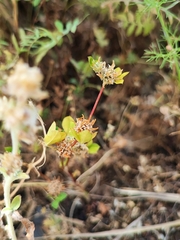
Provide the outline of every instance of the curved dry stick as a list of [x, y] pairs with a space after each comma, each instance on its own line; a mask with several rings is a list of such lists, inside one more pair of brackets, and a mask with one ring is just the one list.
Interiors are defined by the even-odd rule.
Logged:
[[180, 203], [180, 194], [176, 193], [170, 193], [156, 192], [142, 191], [137, 189], [123, 188], [125, 189], [119, 188], [112, 188], [114, 193], [116, 196], [121, 195], [127, 195], [133, 197], [139, 198], [152, 199], [168, 202], [173, 202]]
[[136, 228], [128, 229], [118, 229], [106, 231], [99, 232], [93, 233], [89, 232], [89, 233], [68, 234], [63, 234], [55, 235], [40, 237], [36, 237], [35, 240], [44, 240], [49, 239], [49, 237], [53, 238], [53, 239], [57, 237], [60, 239], [72, 239], [91, 238], [106, 238], [112, 236], [121, 236], [126, 235], [139, 234], [143, 232], [151, 231], [159, 229], [167, 230], [172, 227], [179, 226], [180, 226], [180, 220], [177, 220], [173, 221], [164, 223], [147, 226], [140, 227]]
[[77, 179], [76, 181], [79, 183], [82, 183], [85, 178], [88, 177], [88, 176], [93, 174], [93, 173], [101, 168], [106, 160], [109, 160], [110, 155], [117, 149], [115, 148], [113, 148], [109, 150], [99, 159], [100, 160], [96, 163], [90, 168], [82, 174]]

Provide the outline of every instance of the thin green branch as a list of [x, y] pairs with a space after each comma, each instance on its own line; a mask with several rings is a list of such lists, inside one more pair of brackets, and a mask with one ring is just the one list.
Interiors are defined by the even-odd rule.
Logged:
[[[3, 183], [4, 191], [4, 197], [5, 207], [10, 209], [10, 203], [11, 205], [10, 196], [10, 192], [12, 180], [12, 176], [10, 175], [11, 176], [6, 176], [6, 178], [5, 178]], [[9, 236], [11, 240], [17, 240], [13, 224], [12, 213], [12, 212], [5, 211], [5, 215], [7, 220], [7, 231]]]

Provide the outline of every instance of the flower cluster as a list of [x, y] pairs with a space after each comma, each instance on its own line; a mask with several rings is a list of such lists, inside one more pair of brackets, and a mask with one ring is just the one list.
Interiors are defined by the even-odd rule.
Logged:
[[[2, 121], [4, 129], [10, 132], [11, 138], [12, 146], [6, 148], [6, 152], [4, 154], [0, 154], [0, 172], [3, 176], [4, 204], [5, 207], [0, 211], [1, 219], [5, 214], [7, 224], [6, 229], [8, 234], [8, 238], [13, 239], [17, 239], [13, 226], [13, 219], [18, 220], [28, 227], [27, 233], [28, 239], [33, 238], [29, 235], [33, 235], [34, 229], [34, 225], [21, 216], [16, 210], [21, 206], [21, 195], [16, 195], [12, 200], [10, 195], [14, 195], [20, 187], [24, 180], [29, 178], [28, 173], [23, 172], [22, 166], [23, 162], [19, 151], [20, 141], [23, 141], [29, 144], [33, 143], [35, 139], [37, 130], [36, 121], [39, 116], [36, 109], [30, 100], [31, 99], [37, 101], [47, 97], [47, 93], [41, 90], [41, 86], [43, 78], [43, 75], [37, 67], [31, 67], [27, 64], [19, 61], [15, 66], [11, 74], [7, 79], [6, 84], [2, 90], [2, 97], [0, 97], [0, 121]], [[22, 180], [22, 182], [11, 192], [11, 184], [17, 180]], [[36, 167], [35, 163], [31, 164], [29, 164], [27, 172], [31, 170], [32, 166]], [[45, 154], [42, 155], [36, 163], [41, 163]]]
[[61, 179], [55, 179], [51, 181], [48, 183], [47, 190], [47, 192], [52, 196], [56, 196], [60, 194], [65, 188], [65, 187], [61, 181], [59, 180]]
[[55, 122], [53, 122], [44, 138], [45, 145], [48, 146], [53, 145], [59, 156], [65, 158], [69, 158], [73, 155], [78, 155], [83, 152], [96, 153], [100, 145], [93, 143], [93, 138], [96, 136], [97, 132], [97, 128], [92, 127], [94, 126], [95, 120], [90, 121], [82, 116], [81, 118], [77, 118], [75, 122], [72, 117], [68, 116], [63, 119], [62, 125], [62, 129], [57, 128]]
[[95, 132], [98, 128], [93, 128], [94, 123], [95, 125], [96, 120], [97, 119], [95, 119], [91, 121], [88, 121], [90, 120], [84, 118], [84, 116], [83, 114], [81, 118], [77, 118], [76, 121], [75, 129], [78, 133], [79, 132], [86, 130], [90, 131], [91, 133]]
[[100, 57], [97, 61], [91, 57], [88, 57], [89, 63], [92, 68], [102, 81], [103, 82], [102, 87], [97, 98], [93, 108], [88, 119], [86, 119], [82, 114], [82, 117], [76, 119], [76, 121], [70, 116], [64, 118], [62, 122], [62, 129], [57, 128], [55, 122], [53, 122], [44, 138], [44, 142], [46, 146], [53, 145], [60, 157], [69, 158], [74, 154], [80, 154], [83, 152], [96, 153], [99, 148], [98, 144], [93, 143], [93, 140], [97, 133], [97, 128], [93, 127], [96, 120], [91, 120], [95, 110], [98, 102], [105, 86], [113, 84], [123, 84], [124, 80], [123, 78], [129, 73], [127, 72], [123, 72], [123, 70], [119, 68], [115, 68], [114, 60], [111, 65], [106, 66], [106, 62], [100, 61]]
[[0, 168], [4, 169], [3, 170], [7, 175], [14, 174], [20, 170], [22, 165], [22, 161], [19, 155], [14, 156], [12, 153], [3, 153], [5, 154], [0, 154]]
[[36, 127], [36, 122], [37, 114], [34, 110], [33, 107], [28, 104], [23, 104], [22, 106], [22, 102], [18, 103], [15, 99], [11, 98], [8, 98], [4, 96], [5, 97], [0, 98], [0, 119], [3, 120], [3, 124], [4, 128], [8, 131], [14, 131], [18, 132], [18, 139], [24, 141], [22, 140], [26, 138], [23, 138], [29, 130], [29, 136], [31, 136], [34, 129], [35, 131]]
[[14, 70], [7, 80], [7, 84], [6, 91], [8, 95], [15, 97], [18, 101], [25, 102], [29, 99], [33, 99], [38, 101], [47, 97], [47, 93], [46, 92], [41, 90], [42, 80], [43, 80], [43, 76], [39, 68], [37, 67], [29, 67], [29, 65], [20, 61], [16, 64], [16, 65]]
[[74, 151], [73, 150], [74, 145], [76, 145], [76, 140], [75, 142], [74, 138], [67, 136], [64, 140], [58, 143], [57, 143], [55, 147], [56, 151], [60, 157], [65, 158], [70, 158], [73, 154]]
[[118, 84], [123, 84], [124, 80], [123, 78], [130, 72], [124, 72], [123, 74], [123, 70], [120, 68], [115, 68], [115, 64], [113, 60], [112, 65], [110, 65], [106, 66], [106, 62], [102, 62], [100, 58], [98, 58], [98, 60], [93, 59], [92, 57], [88, 57], [89, 63], [92, 68], [96, 74], [98, 76], [99, 76], [103, 83], [103, 86], [107, 85]]
[[40, 89], [42, 82], [43, 76], [38, 67], [29, 67], [29, 65], [20, 61], [16, 65], [12, 74], [8, 77], [6, 86], [4, 87], [3, 92], [9, 97], [5, 97], [0, 98], [0, 118], [3, 122], [3, 125], [6, 130], [10, 132], [16, 132], [16, 136], [19, 140], [27, 142], [31, 141], [35, 135], [35, 132], [37, 129], [36, 125], [37, 113], [32, 104], [29, 104], [28, 101], [30, 98], [34, 100], [40, 100], [47, 97], [47, 93]]

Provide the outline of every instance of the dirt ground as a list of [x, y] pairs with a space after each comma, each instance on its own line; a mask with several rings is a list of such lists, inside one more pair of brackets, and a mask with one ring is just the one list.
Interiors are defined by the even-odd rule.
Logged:
[[[178, 132], [180, 124], [179, 93], [179, 88], [175, 80], [171, 78], [171, 72], [169, 68], [159, 69], [158, 65], [148, 63], [142, 57], [144, 52], [159, 35], [159, 25], [146, 37], [132, 35], [127, 37], [125, 31], [119, 27], [118, 22], [99, 14], [86, 6], [84, 10], [89, 14], [78, 27], [76, 32], [69, 37], [65, 37], [62, 46], [57, 46], [48, 52], [39, 65], [44, 75], [44, 87], [49, 93], [49, 98], [41, 103], [44, 110], [43, 116], [47, 129], [54, 120], [60, 123], [64, 116], [70, 115], [74, 118], [79, 117], [83, 114], [87, 117], [91, 110], [98, 93], [101, 83], [97, 76], [86, 77], [82, 72], [78, 72], [71, 60], [82, 61], [87, 61], [87, 57], [95, 53], [105, 61], [111, 64], [113, 59], [118, 60], [120, 68], [129, 72], [123, 85], [108, 86], [99, 103], [94, 116], [98, 130], [98, 134], [95, 140], [100, 146], [98, 153], [93, 155], [74, 157], [70, 160], [68, 166], [63, 169], [59, 166], [61, 160], [50, 148], [47, 152], [47, 162], [40, 170], [40, 178], [35, 172], [31, 172], [31, 186], [25, 187], [20, 190], [23, 198], [22, 215], [35, 222], [35, 239], [70, 239], [64, 234], [96, 233], [121, 229], [129, 229], [166, 223], [170, 221], [178, 220], [180, 215], [180, 176], [179, 172], [180, 168], [180, 136]], [[57, 0], [53, 0], [43, 5], [43, 11], [46, 20], [45, 26], [51, 30], [54, 20], [58, 18], [65, 22], [78, 16], [83, 16], [82, 8], [70, 1], [67, 5]], [[180, 240], [180, 227], [169, 227], [159, 229], [118, 236], [109, 235], [100, 237], [101, 239], [126, 240], [160, 240]], [[52, 209], [51, 205], [52, 197], [49, 192], [53, 188], [59, 188], [68, 193], [68, 197], [61, 202], [57, 210]], [[94, 29], [98, 25], [105, 30], [109, 44], [104, 47], [99, 46], [94, 35]], [[25, 13], [30, 7], [21, 1], [19, 5], [19, 24], [27, 26], [28, 22], [23, 22]], [[23, 228], [17, 224], [18, 239], [25, 239]], [[24, 158], [29, 162], [33, 155], [25, 147], [23, 154]], [[133, 53], [137, 60], [132, 63], [126, 59]], [[78, 237], [75, 239], [99, 239], [95, 234], [90, 237]], [[91, 173], [85, 172], [95, 166]], [[84, 177], [83, 172], [87, 173]]]

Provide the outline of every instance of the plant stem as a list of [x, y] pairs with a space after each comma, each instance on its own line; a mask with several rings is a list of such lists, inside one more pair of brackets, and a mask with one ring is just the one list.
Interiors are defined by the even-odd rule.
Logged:
[[90, 121], [94, 113], [98, 103], [103, 92], [104, 88], [104, 86], [102, 86], [96, 100], [90, 114], [88, 120]]
[[[10, 208], [11, 201], [10, 200], [10, 192], [12, 180], [12, 176], [6, 176], [4, 179], [3, 185], [4, 189], [4, 198], [5, 206], [6, 208]], [[6, 217], [7, 221], [7, 231], [9, 236], [11, 240], [17, 240], [14, 228], [12, 217], [12, 213], [10, 212], [5, 212]]]
[[[14, 228], [12, 216], [11, 207], [11, 195], [10, 197], [11, 189], [11, 185], [13, 181], [13, 174], [11, 173], [10, 175], [6, 174], [4, 177], [3, 185], [4, 191], [4, 204], [7, 209], [4, 214], [5, 214], [7, 221], [7, 232], [11, 240], [17, 240]], [[12, 153], [14, 156], [18, 154], [19, 146], [18, 137], [16, 129], [12, 130], [11, 131], [12, 149]]]
[[11, 134], [12, 148], [12, 154], [17, 155], [19, 150], [19, 143], [17, 135], [17, 133], [16, 129], [12, 130], [11, 129]]

